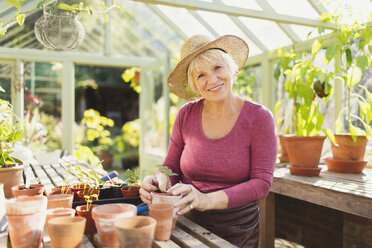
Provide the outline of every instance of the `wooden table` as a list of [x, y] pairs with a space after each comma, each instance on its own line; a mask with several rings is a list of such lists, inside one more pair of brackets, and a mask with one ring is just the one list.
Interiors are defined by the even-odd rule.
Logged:
[[[225, 240], [219, 237], [193, 222], [184, 217], [180, 216], [178, 219], [176, 228], [172, 232], [171, 240], [164, 242], [154, 241], [153, 247], [161, 248], [184, 247], [206, 247], [225, 248], [236, 247]], [[70, 172], [71, 170], [68, 165], [80, 166], [83, 171], [93, 168], [87, 164], [79, 162], [73, 157], [65, 157], [64, 161], [56, 164], [44, 165], [31, 165], [32, 170], [31, 177], [31, 183], [39, 183], [44, 184], [47, 192], [55, 186], [62, 185], [65, 179], [69, 180], [70, 185], [71, 184], [79, 182], [76, 177]], [[85, 235], [80, 246], [82, 248], [87, 248], [100, 247], [99, 243], [92, 236]], [[0, 233], [0, 247], [7, 247], [7, 233]], [[94, 170], [97, 174], [100, 178], [108, 173], [103, 170], [94, 168]], [[51, 247], [49, 240], [44, 240], [42, 247], [47, 248]], [[86, 173], [84, 177], [89, 177]]]
[[275, 169], [273, 182], [269, 196], [264, 200], [260, 201], [261, 215], [261, 237], [260, 241], [261, 247], [274, 247], [275, 231], [275, 194], [279, 194], [316, 204], [341, 211], [370, 219], [372, 219], [372, 169], [365, 168], [362, 174], [349, 174], [329, 172], [326, 165], [322, 164], [320, 166], [322, 169], [319, 177], [308, 177], [291, 175], [286, 164], [278, 164]]

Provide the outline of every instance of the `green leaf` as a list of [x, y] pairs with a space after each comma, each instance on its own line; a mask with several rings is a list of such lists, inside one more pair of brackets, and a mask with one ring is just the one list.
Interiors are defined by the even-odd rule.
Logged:
[[372, 45], [370, 45], [369, 44], [368, 49], [371, 55], [372, 53]]
[[367, 68], [368, 64], [368, 57], [364, 55], [359, 56], [357, 57], [357, 61], [356, 63], [358, 67], [361, 67], [359, 68], [363, 71]]
[[332, 20], [332, 15], [329, 13], [324, 13], [320, 15], [319, 18], [322, 22], [328, 22]]
[[351, 67], [348, 71], [348, 81], [349, 81], [351, 85], [355, 85], [360, 81], [362, 74], [362, 73], [361, 69], [357, 66], [355, 66]]
[[282, 104], [282, 100], [281, 100], [277, 102], [276, 101], [274, 114], [277, 115], [279, 109], [281, 104]]
[[18, 11], [16, 18], [17, 21], [20, 27], [22, 27], [24, 23], [25, 19], [25, 15], [24, 14], [20, 14]]
[[349, 49], [348, 47], [345, 51], [347, 61], [347, 65], [350, 67], [352, 64], [352, 55], [350, 47]]
[[280, 61], [276, 66], [274, 72], [274, 77], [277, 81], [278, 80], [281, 73], [281, 68], [280, 70], [282, 61]]
[[12, 5], [18, 9], [21, 7], [20, 3], [16, 0], [6, 0], [4, 1]]
[[329, 139], [335, 146], [336, 144], [336, 142], [335, 137], [333, 133], [330, 129], [326, 128], [327, 129], [322, 129], [322, 130]]
[[350, 123], [349, 131], [354, 142], [356, 142], [358, 134], [358, 129], [355, 127]]
[[335, 45], [330, 45], [332, 46], [327, 47], [325, 56], [326, 56], [327, 61], [325, 62], [329, 63], [331, 59], [335, 56], [338, 50], [339, 46], [338, 44], [333, 44]]
[[73, 11], [76, 9], [72, 6], [64, 3], [62, 3], [58, 5], [58, 8], [61, 9], [69, 11]]
[[322, 41], [317, 39], [317, 40], [314, 41], [312, 47], [312, 55], [316, 54], [320, 49], [322, 45]]

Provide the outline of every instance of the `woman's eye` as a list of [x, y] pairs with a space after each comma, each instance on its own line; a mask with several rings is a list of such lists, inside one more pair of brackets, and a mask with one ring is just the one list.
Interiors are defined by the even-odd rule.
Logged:
[[215, 70], [221, 69], [222, 67], [218, 65], [219, 66], [215, 66]]
[[199, 74], [197, 77], [198, 79], [204, 76], [204, 74]]

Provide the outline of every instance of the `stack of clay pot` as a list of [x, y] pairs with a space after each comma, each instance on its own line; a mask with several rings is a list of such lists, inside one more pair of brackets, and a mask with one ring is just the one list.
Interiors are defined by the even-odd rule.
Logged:
[[22, 197], [13, 198], [5, 201], [6, 211], [6, 217], [8, 225], [8, 229], [12, 246], [13, 247], [18, 247], [39, 248], [41, 242], [45, 221], [47, 209], [47, 198], [44, 196], [20, 196]]
[[170, 239], [172, 229], [173, 217], [173, 204], [167, 203], [154, 203], [150, 205], [149, 206], [149, 212], [150, 216], [156, 220], [157, 224], [156, 223], [155, 234], [155, 240], [160, 241], [165, 241]]
[[137, 215], [137, 209], [135, 205], [129, 204], [119, 203], [114, 204], [109, 204], [97, 206], [93, 208], [92, 212], [92, 216], [95, 222], [97, 230], [98, 236], [98, 240], [101, 246], [106, 247], [118, 247], [119, 243], [114, 223], [115, 223], [116, 218], [132, 217]]

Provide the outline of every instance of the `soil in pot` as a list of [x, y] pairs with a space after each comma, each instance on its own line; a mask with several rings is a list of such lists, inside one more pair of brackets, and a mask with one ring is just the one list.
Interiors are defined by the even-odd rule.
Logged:
[[47, 224], [47, 228], [51, 240], [51, 244], [53, 248], [74, 248], [79, 247], [83, 237], [84, 233], [84, 228], [86, 224], [86, 219], [78, 216], [79, 217], [63, 217], [50, 219]]
[[154, 237], [156, 222], [156, 220], [151, 217], [145, 216], [134, 216], [136, 217], [121, 218], [117, 218], [114, 223], [118, 237], [119, 242], [121, 247], [132, 247], [151, 248], [152, 242]]
[[149, 205], [149, 212], [150, 216], [156, 220], [157, 224], [156, 223], [155, 234], [155, 240], [160, 241], [165, 241], [170, 239], [172, 229], [173, 215], [173, 204], [165, 203], [156, 203], [158, 204], [153, 204]]
[[31, 184], [29, 189], [25, 188], [25, 185], [21, 185], [12, 187], [12, 193], [14, 197], [25, 196], [30, 196], [43, 195], [44, 191], [44, 185], [42, 184]]
[[330, 158], [325, 158], [324, 160], [327, 165], [329, 171], [343, 173], [362, 173], [363, 170], [368, 162], [368, 161], [345, 160], [337, 159], [336, 159], [329, 157]]
[[332, 153], [334, 159], [343, 160], [350, 160], [363, 161], [364, 159], [365, 152], [367, 143], [367, 138], [364, 136], [358, 136], [356, 142], [353, 141], [351, 135], [337, 135], [336, 133], [335, 137], [337, 145], [337, 147], [331, 142]]
[[108, 204], [95, 207], [92, 211], [92, 216], [95, 222], [98, 234], [100, 245], [106, 247], [118, 247], [119, 243], [116, 232], [114, 224], [116, 217], [132, 217], [137, 215], [137, 209], [135, 205], [130, 204], [118, 203], [115, 204]]
[[0, 168], [0, 183], [4, 184], [4, 192], [5, 198], [12, 198], [13, 196], [11, 188], [15, 186], [20, 185], [22, 181], [22, 174], [24, 167], [24, 165], [18, 165], [12, 167]]
[[121, 189], [122, 195], [124, 198], [128, 198], [139, 197], [139, 194], [140, 186], [130, 185], [132, 186], [126, 186]]
[[90, 204], [88, 211], [86, 205], [77, 206], [76, 208], [76, 212], [78, 216], [84, 217], [86, 219], [86, 223], [84, 231], [84, 234], [93, 234], [97, 233], [97, 229], [96, 228], [95, 223], [92, 217], [92, 209], [99, 205], [94, 204]]
[[[153, 192], [151, 192], [152, 200], [152, 204], [161, 203], [166, 203], [173, 204], [177, 201], [182, 198], [182, 195], [173, 195], [169, 193]], [[177, 212], [178, 212], [180, 208], [178, 207], [173, 209], [173, 214], [172, 229], [174, 229], [176, 224], [177, 218]]]
[[48, 209], [57, 208], [72, 208], [73, 199], [73, 195], [71, 194], [56, 194], [47, 196], [48, 198], [48, 202], [47, 207]]

